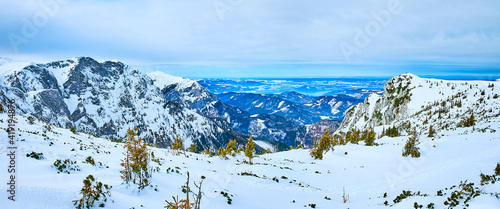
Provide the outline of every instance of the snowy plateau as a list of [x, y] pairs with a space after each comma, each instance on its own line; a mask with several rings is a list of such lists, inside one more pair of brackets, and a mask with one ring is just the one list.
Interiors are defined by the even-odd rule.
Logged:
[[[16, 99], [16, 172], [16, 201], [9, 200], [8, 172], [10, 147], [7, 130], [9, 117], [5, 109], [0, 115], [0, 165], [2, 178], [0, 201], [1, 208], [75, 208], [72, 201], [81, 198], [82, 182], [90, 173], [99, 181], [112, 186], [111, 195], [103, 208], [164, 208], [173, 196], [186, 197], [182, 190], [189, 171], [191, 183], [198, 182], [205, 177], [202, 189], [201, 209], [239, 208], [265, 209], [288, 208], [450, 208], [449, 199], [459, 196], [457, 208], [500, 208], [500, 182], [481, 185], [481, 174], [492, 175], [496, 180], [495, 169], [500, 161], [500, 81], [452, 81], [421, 78], [410, 73], [394, 77], [385, 83], [382, 94], [370, 94], [362, 102], [348, 109], [342, 122], [333, 134], [341, 135], [354, 130], [374, 130], [376, 137], [374, 146], [366, 146], [364, 141], [335, 146], [333, 151], [326, 152], [322, 160], [314, 160], [306, 148], [257, 155], [249, 165], [243, 152], [224, 158], [189, 152], [179, 154], [169, 148], [170, 142], [176, 135], [185, 140], [185, 147], [197, 142], [203, 150], [211, 146], [224, 147], [228, 140], [237, 137], [239, 147], [244, 145], [248, 135], [232, 130], [238, 128], [225, 120], [212, 119], [210, 115], [219, 117], [243, 110], [220, 102], [214, 94], [207, 94], [194, 82], [169, 76], [169, 80], [161, 80], [159, 74], [145, 75], [118, 62], [99, 63], [89, 58], [77, 58], [70, 60], [18, 68], [19, 64], [6, 61], [0, 67], [0, 100], [3, 108], [7, 108], [8, 99]], [[157, 160], [150, 163], [152, 171], [151, 186], [139, 191], [135, 185], [126, 186], [120, 176], [121, 160], [125, 157], [123, 144], [110, 138], [122, 138], [126, 129], [144, 125], [138, 129], [149, 143], [162, 144], [164, 148], [150, 146]], [[416, 130], [421, 157], [402, 157], [402, 151], [412, 132]], [[55, 160], [74, 160], [73, 169], [70, 173], [58, 172], [54, 166]], [[240, 117], [253, 118], [249, 123], [265, 124], [265, 120], [257, 114], [248, 113]], [[380, 136], [390, 127], [396, 127], [402, 135], [396, 137]], [[474, 183], [471, 190], [479, 194], [464, 202], [471, 191], [467, 183]], [[273, 140], [257, 142], [262, 147], [273, 147]], [[43, 158], [26, 157], [31, 152], [43, 153]], [[175, 102], [164, 98], [180, 96], [187, 99]], [[473, 115], [474, 125], [468, 126], [463, 123]], [[95, 161], [95, 166], [85, 162], [89, 156]], [[73, 132], [65, 125], [77, 127], [78, 132]], [[437, 133], [429, 135], [430, 125]], [[303, 126], [309, 131], [313, 131], [311, 126]], [[166, 135], [159, 139], [155, 135]]]

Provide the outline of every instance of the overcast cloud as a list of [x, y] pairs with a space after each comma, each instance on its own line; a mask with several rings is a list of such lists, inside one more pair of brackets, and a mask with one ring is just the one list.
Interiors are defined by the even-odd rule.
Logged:
[[[317, 76], [354, 75], [371, 70], [367, 75], [391, 75], [387, 68], [395, 72], [413, 70], [428, 74], [427, 69], [437, 74], [479, 74], [500, 75], [500, 4], [496, 1], [444, 0], [440, 1], [422, 0], [417, 1], [403, 0], [353, 0], [349, 1], [331, 0], [125, 0], [27, 0], [7, 1], [0, 1], [0, 29], [2, 37], [0, 41], [0, 56], [21, 60], [44, 61], [69, 58], [76, 56], [90, 56], [103, 60], [115, 59], [150, 71], [156, 68], [174, 71], [181, 76], [256, 76], [265, 76], [273, 66], [277, 66], [275, 74], [279, 75], [281, 71], [293, 68], [296, 76]], [[389, 10], [390, 17], [381, 22], [373, 14], [386, 14]], [[315, 74], [308, 74], [307, 69], [316, 67]], [[31, 23], [37, 32], [28, 30]], [[49, 11], [40, 5], [51, 5]], [[397, 8], [397, 12], [390, 12], [392, 7]]]

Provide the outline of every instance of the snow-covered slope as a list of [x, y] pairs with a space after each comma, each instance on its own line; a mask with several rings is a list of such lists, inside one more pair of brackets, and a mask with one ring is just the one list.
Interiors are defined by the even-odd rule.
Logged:
[[[227, 160], [188, 152], [187, 157], [174, 155], [169, 149], [151, 148], [160, 163], [150, 162], [153, 169], [152, 186], [138, 192], [135, 186], [126, 187], [120, 177], [121, 161], [124, 157], [123, 144], [81, 133], [74, 134], [68, 129], [62, 129], [38, 120], [31, 125], [25, 116], [18, 115], [16, 140], [17, 152], [16, 203], [7, 199], [7, 192], [0, 199], [1, 208], [75, 209], [72, 201], [81, 198], [80, 191], [85, 177], [91, 174], [99, 181], [112, 186], [110, 199], [104, 207], [110, 209], [137, 208], [156, 209], [166, 206], [165, 200], [172, 201], [172, 196], [185, 197], [181, 189], [186, 180], [186, 171], [190, 172], [191, 186], [205, 176], [201, 209], [227, 209], [236, 208], [240, 209], [313, 208], [309, 205], [315, 204], [315, 208], [391, 208], [402, 209], [413, 208], [415, 202], [425, 207], [433, 202], [436, 209], [449, 208], [442, 203], [458, 188], [449, 189], [463, 181], [474, 182], [483, 193], [469, 202], [471, 208], [500, 208], [500, 201], [490, 193], [500, 192], [500, 183], [479, 186], [480, 172], [491, 175], [500, 158], [500, 136], [491, 130], [500, 130], [500, 122], [478, 122], [475, 131], [471, 128], [459, 128], [453, 131], [442, 131], [443, 136], [438, 139], [421, 137], [422, 157], [418, 159], [401, 157], [401, 151], [407, 136], [393, 138], [385, 137], [377, 141], [381, 146], [364, 146], [352, 144], [335, 147], [335, 152], [328, 152], [322, 160], [313, 160], [309, 155], [309, 151], [301, 149], [258, 156], [254, 159], [254, 165], [241, 163], [246, 159], [242, 153]], [[0, 167], [7, 168], [9, 162], [6, 126], [2, 126], [0, 132]], [[59, 159], [75, 161], [80, 170], [58, 174], [52, 163]], [[421, 195], [409, 197], [396, 204], [392, 202], [403, 190], [410, 190]], [[44, 159], [38, 160], [25, 155], [32, 152], [43, 153]], [[7, 113], [0, 113], [0, 122], [4, 125], [8, 118]], [[89, 155], [94, 159], [96, 167], [84, 162]], [[7, 191], [7, 184], [0, 184], [1, 191]], [[228, 200], [221, 192], [228, 194], [232, 201], [228, 204]], [[6, 181], [8, 177], [4, 171], [0, 176]], [[492, 128], [486, 132], [478, 131], [486, 127]], [[386, 200], [392, 207], [384, 206]], [[441, 189], [443, 196], [436, 195]]]
[[119, 62], [111, 61], [100, 63], [88, 57], [80, 57], [72, 59], [44, 64], [33, 64], [23, 67], [5, 65], [1, 66], [3, 83], [0, 89], [0, 101], [5, 106], [7, 99], [15, 99], [20, 113], [34, 115], [35, 117], [62, 127], [69, 126], [75, 126], [77, 130], [86, 132], [105, 137], [119, 138], [124, 137], [126, 130], [137, 128], [139, 135], [149, 142], [164, 147], [169, 145], [177, 137], [186, 140], [187, 146], [192, 142], [197, 143], [200, 149], [207, 148], [211, 145], [218, 147], [224, 146], [230, 139], [235, 139], [240, 143], [244, 143], [247, 137], [219, 124], [213, 120], [165, 99], [162, 95], [159, 88], [154, 85], [150, 77]]
[[346, 133], [350, 130], [357, 129], [363, 130], [384, 125], [394, 125], [404, 132], [408, 132], [416, 128], [419, 133], [426, 133], [431, 125], [436, 131], [445, 130], [453, 130], [457, 128], [464, 119], [470, 118], [473, 113], [476, 122], [487, 122], [493, 120], [498, 120], [500, 113], [500, 86], [497, 82], [483, 81], [452, 81], [433, 79], [425, 79], [412, 74], [404, 74], [391, 79], [385, 84], [383, 96], [372, 94], [366, 98], [364, 103], [356, 105], [347, 111], [345, 119], [337, 132], [342, 132]]

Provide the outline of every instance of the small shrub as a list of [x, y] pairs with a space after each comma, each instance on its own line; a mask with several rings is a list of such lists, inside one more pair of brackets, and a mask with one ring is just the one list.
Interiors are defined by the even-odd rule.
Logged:
[[82, 194], [82, 198], [78, 200], [73, 201], [77, 209], [89, 208], [93, 207], [96, 202], [99, 203], [99, 207], [104, 207], [104, 204], [111, 195], [110, 191], [112, 187], [99, 181], [98, 183], [92, 175], [88, 175], [83, 181], [84, 185], [80, 192]]
[[27, 153], [26, 156], [26, 157], [30, 157], [35, 159], [38, 160], [45, 159], [43, 155], [43, 153], [37, 153], [33, 151], [31, 153]]
[[419, 205], [416, 201], [414, 204], [414, 208], [417, 209], [424, 207], [422, 206], [424, 205]]
[[77, 163], [76, 161], [72, 161], [69, 159], [62, 160], [58, 159], [53, 163], [53, 167], [59, 172], [57, 173], [65, 173], [70, 174], [70, 171], [80, 171], [80, 170], [79, 166], [75, 163]]
[[458, 127], [470, 127], [475, 125], [475, 118], [473, 112], [470, 117], [467, 117], [463, 119], [459, 122]]
[[407, 191], [403, 190], [401, 194], [396, 197], [393, 201], [395, 204], [398, 203], [407, 198], [412, 196], [414, 195], [410, 192], [412, 191]]
[[31, 126], [32, 125], [34, 124], [34, 117], [30, 116], [28, 116], [27, 120], [28, 118], [28, 122]]
[[468, 206], [468, 202], [474, 198], [475, 198], [481, 194], [481, 192], [478, 187], [474, 187], [474, 183], [467, 183], [467, 181], [460, 183], [458, 190], [453, 191], [451, 194], [444, 203], [444, 205], [449, 206], [449, 208], [452, 208], [460, 205], [461, 201], [464, 200], [463, 205], [467, 207]]
[[70, 126], [70, 131], [74, 134], [78, 133], [77, 132], [76, 128], [73, 126], [71, 128]]
[[95, 166], [95, 162], [93, 158], [90, 156], [88, 156], [85, 160], [85, 161], [83, 162], [88, 163], [92, 165]]

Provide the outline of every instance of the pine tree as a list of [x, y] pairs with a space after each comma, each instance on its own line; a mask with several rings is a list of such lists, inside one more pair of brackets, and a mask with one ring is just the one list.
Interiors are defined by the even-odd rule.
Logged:
[[177, 137], [174, 141], [173, 146], [172, 144], [172, 149], [175, 150], [184, 150], [184, 147], [183, 140], [182, 140], [178, 138]]
[[405, 157], [410, 156], [414, 158], [419, 158], [420, 156], [420, 152], [418, 146], [417, 148], [418, 141], [418, 137], [416, 133], [416, 131], [414, 131], [410, 136], [404, 147], [402, 155], [403, 156]]
[[131, 155], [130, 143], [135, 139], [136, 134], [133, 130], [129, 129], [128, 129], [126, 133], [125, 146], [124, 144], [125, 152], [124, 154], [126, 155], [125, 159], [122, 159], [122, 161], [121, 166], [124, 167], [124, 170], [120, 171], [122, 175], [121, 177], [125, 182], [128, 185], [132, 179], [132, 171], [130, 159]]
[[329, 132], [329, 129], [326, 129], [326, 130], [322, 136], [319, 143], [319, 148], [323, 151], [327, 151], [331, 148], [333, 152], [333, 146], [331, 146], [332, 142], [332, 137]]
[[475, 118], [473, 113], [471, 113], [471, 116], [467, 118], [465, 118], [461, 121], [459, 122], [458, 127], [468, 127], [475, 126]]
[[122, 179], [124, 179], [125, 183], [129, 184], [131, 180], [133, 183], [138, 185], [139, 190], [143, 189], [150, 184], [151, 173], [151, 169], [149, 168], [150, 156], [150, 151], [145, 144], [141, 138], [135, 139], [136, 133], [129, 129], [127, 132], [127, 140], [124, 146], [126, 150], [126, 158], [122, 161], [122, 165], [125, 169], [121, 171], [122, 175]]
[[376, 143], [374, 143], [376, 133], [375, 133], [373, 129], [374, 128], [370, 129], [371, 130], [366, 132], [366, 137], [365, 135], [364, 139], [366, 146], [372, 146]]
[[225, 151], [225, 153], [234, 157], [235, 155], [236, 157], [237, 149], [237, 145], [236, 140], [230, 140], [227, 145]]
[[339, 144], [341, 145], [345, 145], [346, 143], [346, 141], [342, 135], [340, 135], [339, 138]]
[[112, 187], [102, 183], [103, 182], [95, 182], [95, 178], [91, 175], [88, 175], [83, 181], [84, 186], [83, 187], [80, 192], [81, 195], [82, 193], [82, 198], [78, 200], [74, 200], [73, 202], [77, 209], [81, 209], [86, 208], [88, 209], [93, 207], [94, 204], [97, 200], [97, 202], [102, 201], [100, 205], [98, 206], [103, 207], [104, 207], [104, 202], [106, 202], [108, 197], [111, 195], [110, 191]]
[[255, 149], [255, 145], [253, 141], [253, 139], [251, 136], [245, 146], [245, 156], [249, 158], [249, 163], [252, 164], [252, 159], [254, 156]]
[[70, 130], [73, 134], [76, 134], [77, 132], [76, 128], [73, 126], [72, 127], [71, 125]]
[[323, 152], [320, 148], [320, 144], [318, 140], [314, 139], [312, 148], [310, 149], [310, 153], [311, 157], [313, 157], [315, 159], [323, 159]]
[[333, 152], [334, 150], [334, 141], [335, 141], [331, 135], [330, 134], [328, 128], [324, 133], [319, 141], [314, 139], [313, 146], [310, 151], [310, 155], [315, 159], [321, 159], [323, 158], [323, 154], [327, 152], [331, 149]]
[[428, 137], [433, 137], [436, 132], [434, 131], [436, 130], [434, 130], [432, 125], [430, 125], [429, 128], [429, 132]]
[[226, 156], [226, 152], [224, 148], [219, 148], [217, 154], [217, 156], [222, 157], [220, 158], [226, 159], [227, 157]]
[[378, 137], [381, 138], [384, 136], [385, 136], [386, 132], [385, 130], [385, 126], [383, 126], [383, 130], [380, 136]]
[[197, 144], [193, 142], [188, 148], [188, 151], [193, 153], [197, 153]]
[[209, 150], [210, 149], [206, 149], [201, 152], [203, 154], [210, 155], [211, 154]]

